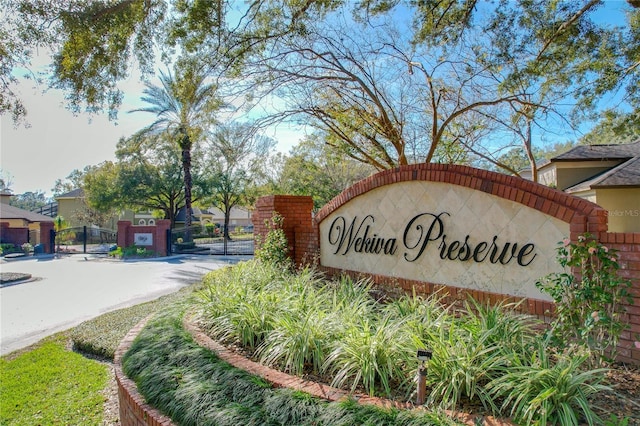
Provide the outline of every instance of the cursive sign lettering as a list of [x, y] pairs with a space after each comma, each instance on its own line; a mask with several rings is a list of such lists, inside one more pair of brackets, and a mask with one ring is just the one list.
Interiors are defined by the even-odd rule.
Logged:
[[[402, 244], [406, 250], [403, 255], [404, 259], [408, 262], [414, 262], [421, 258], [429, 246], [436, 246], [438, 256], [443, 260], [485, 262], [506, 265], [514, 261], [519, 265], [524, 267], [530, 265], [537, 256], [534, 243], [520, 244], [516, 242], [501, 242], [496, 234], [490, 242], [484, 241], [474, 242], [470, 235], [466, 235], [463, 240], [455, 240], [446, 235], [444, 218], [452, 216], [448, 212], [435, 213], [425, 212], [414, 216], [406, 225], [402, 238]], [[398, 247], [397, 238], [382, 236], [372, 230], [376, 219], [371, 215], [367, 215], [361, 221], [355, 216], [348, 225], [347, 220], [344, 216], [337, 216], [331, 224], [328, 237], [329, 244], [335, 247], [334, 254], [346, 255], [350, 252], [374, 254], [394, 255]]]
[[347, 229], [346, 220], [343, 216], [337, 217], [331, 224], [328, 237], [330, 245], [336, 246], [334, 254], [338, 254], [342, 250], [342, 255], [346, 255], [353, 247], [353, 252], [362, 253], [367, 253], [391, 255], [395, 254], [397, 247], [395, 238], [386, 239], [379, 236], [375, 232], [371, 237], [369, 234], [371, 226], [375, 221], [373, 215], [367, 215], [359, 224], [356, 216]]

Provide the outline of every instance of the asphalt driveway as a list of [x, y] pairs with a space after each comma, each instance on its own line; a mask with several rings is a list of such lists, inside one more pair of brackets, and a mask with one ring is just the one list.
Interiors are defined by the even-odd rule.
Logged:
[[0, 354], [4, 355], [34, 343], [43, 338], [110, 311], [148, 301], [176, 291], [199, 280], [207, 272], [247, 258], [243, 257], [216, 258], [209, 256], [177, 257], [146, 261], [117, 261], [89, 256], [75, 255], [58, 258], [46, 258], [0, 262], [0, 272], [20, 272], [33, 275], [31, 281], [0, 288]]

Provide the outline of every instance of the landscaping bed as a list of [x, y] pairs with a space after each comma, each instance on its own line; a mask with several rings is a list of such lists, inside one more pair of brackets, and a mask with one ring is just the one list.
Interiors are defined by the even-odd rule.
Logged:
[[[206, 410], [209, 416], [215, 416], [217, 424], [295, 424], [321, 424], [359, 425], [366, 424], [395, 425], [414, 424], [458, 424], [437, 408], [421, 417], [412, 417], [404, 410], [382, 410], [376, 407], [361, 407], [352, 400], [330, 405], [325, 401], [319, 401], [303, 393], [289, 390], [270, 395], [267, 399], [262, 397], [264, 389], [275, 389], [263, 380], [242, 372], [228, 373], [246, 378], [242, 382], [213, 380], [213, 374], [200, 376], [192, 366], [201, 365], [209, 373], [220, 366], [225, 370], [231, 369], [230, 365], [217, 361], [209, 365], [200, 361], [216, 358], [211, 352], [195, 344], [187, 332], [182, 329], [180, 313], [195, 306], [189, 295], [196, 289], [201, 297], [206, 287], [198, 284], [152, 302], [106, 314], [83, 324], [65, 333], [66, 339], [73, 339], [75, 349], [88, 356], [99, 355], [100, 359], [110, 360], [119, 342], [133, 325], [151, 312], [170, 313], [174, 320], [159, 319], [164, 325], [147, 330], [147, 338], [139, 340], [138, 352], [156, 341], [165, 342], [165, 338], [170, 341], [169, 354], [162, 349], [163, 343], [159, 347], [151, 346], [147, 348], [154, 366], [162, 362], [171, 363], [180, 362], [179, 368], [167, 366], [163, 370], [172, 369], [174, 375], [164, 375], [173, 392], [186, 392], [193, 401], [185, 401], [182, 396], [170, 402], [174, 410], [180, 410], [197, 400], [205, 404], [216, 398], [236, 397], [240, 399], [218, 410], [213, 408]], [[640, 425], [640, 370], [634, 366], [614, 365], [604, 377], [602, 382], [611, 387], [612, 391], [596, 393], [589, 401], [607, 426], [624, 425]], [[105, 415], [102, 425], [114, 426], [118, 424], [117, 389], [112, 377], [110, 383], [104, 390], [104, 400], [103, 404]], [[261, 402], [269, 402], [268, 407], [246, 405], [242, 399], [243, 392], [259, 397]], [[480, 404], [461, 400], [460, 410], [478, 413], [485, 409]], [[329, 385], [333, 379], [329, 376], [305, 373], [302, 377]], [[2, 358], [6, 361], [27, 355], [35, 349], [31, 348]], [[261, 423], [266, 410], [274, 415], [265, 423]], [[241, 353], [248, 353], [233, 343], [229, 347]], [[146, 380], [155, 376], [155, 372], [152, 368], [148, 375], [139, 380]], [[69, 424], [85, 424], [79, 416]], [[55, 401], [45, 401], [56, 412]], [[31, 415], [34, 420], [39, 415], [36, 409]], [[165, 360], [152, 359], [166, 355]], [[310, 415], [304, 421], [299, 415]], [[407, 401], [406, 397], [399, 397], [398, 401]], [[384, 293], [379, 292], [375, 294], [379, 299]], [[74, 373], [66, 370], [61, 375]], [[36, 369], [41, 368], [38, 363], [33, 365]], [[28, 409], [24, 407], [25, 415], [29, 415]], [[75, 395], [81, 399], [85, 399], [84, 395]], [[180, 420], [179, 424], [191, 424]]]
[[32, 278], [32, 274], [13, 272], [0, 272], [0, 285], [2, 285], [21, 281], [28, 280]]
[[[591, 368], [586, 363], [587, 358], [578, 352], [566, 354], [559, 352], [543, 341], [538, 324], [529, 317], [508, 313], [509, 309], [475, 305], [467, 312], [450, 316], [427, 300], [409, 298], [400, 303], [386, 303], [374, 308], [377, 317], [393, 323], [389, 310], [409, 312], [418, 309], [419, 317], [429, 321], [430, 326], [405, 320], [398, 323], [403, 327], [379, 328], [367, 311], [370, 302], [363, 299], [364, 293], [381, 294], [369, 288], [363, 293], [358, 290], [364, 283], [343, 282], [330, 284], [338, 293], [331, 302], [318, 296], [316, 290], [323, 286], [312, 273], [292, 277], [282, 288], [275, 284], [282, 279], [282, 270], [249, 263], [209, 274], [194, 306], [200, 310], [199, 326], [215, 339], [235, 351], [264, 364], [309, 380], [313, 380], [354, 392], [394, 399], [399, 402], [415, 401], [416, 344], [400, 346], [392, 338], [412, 329], [421, 328], [433, 356], [428, 365], [427, 405], [433, 418], [409, 421], [406, 413], [400, 414], [394, 410], [377, 412], [381, 417], [371, 424], [456, 424], [451, 418], [441, 419], [446, 410], [510, 418], [524, 425], [541, 420], [535, 415], [527, 416], [526, 407], [551, 413], [546, 424], [579, 424], [589, 417], [598, 424], [640, 424], [638, 397], [640, 378], [637, 369], [616, 366], [609, 372]], [[125, 371], [129, 371], [148, 401], [156, 395], [161, 399], [151, 404], [173, 417], [183, 402], [168, 397], [173, 392], [182, 397], [183, 392], [194, 392], [185, 404], [200, 400], [210, 401], [219, 397], [218, 392], [235, 394], [238, 380], [228, 388], [219, 382], [197, 379], [187, 366], [201, 361], [187, 359], [192, 355], [217, 358], [214, 354], [192, 344], [177, 317], [139, 341], [125, 359]], [[347, 323], [357, 328], [342, 335], [330, 350], [321, 348], [325, 333], [336, 323]], [[349, 314], [331, 322], [330, 315], [306, 312], [310, 306], [329, 306], [333, 303], [345, 305]], [[156, 354], [160, 349], [155, 343], [165, 335], [181, 341], [186, 352]], [[167, 365], [170, 372], [164, 380], [157, 373], [161, 367], [152, 361], [156, 357], [170, 363], [172, 358], [179, 358], [179, 365]], [[333, 365], [315, 360], [313, 354], [325, 351], [334, 360], [347, 359], [346, 363]], [[141, 369], [127, 367], [128, 356], [135, 357]], [[299, 420], [298, 424], [335, 424], [330, 422]], [[240, 402], [251, 413], [265, 410], [260, 404], [249, 409]], [[253, 421], [234, 412], [240, 423]], [[301, 310], [296, 315], [285, 311], [293, 306]], [[143, 357], [149, 357], [150, 369], [142, 365]], [[199, 412], [204, 409], [191, 406], [185, 412]], [[272, 292], [261, 293], [258, 289], [271, 288]], [[266, 336], [278, 336], [272, 344]], [[525, 342], [525, 346], [517, 348], [517, 342]], [[501, 385], [507, 392], [495, 391]], [[291, 290], [300, 297], [290, 296]], [[221, 414], [215, 409], [211, 415]]]
[[[185, 425], [228, 424], [224, 420], [229, 415], [228, 425], [233, 421], [250, 424], [326, 424], [354, 425], [369, 424], [394, 425], [453, 425], [460, 424], [436, 408], [430, 413], [418, 413], [418, 417], [402, 410], [384, 409], [373, 406], [363, 407], [350, 400], [332, 405], [291, 389], [283, 393], [294, 400], [278, 399], [282, 407], [276, 407], [283, 411], [275, 417], [294, 422], [265, 421], [263, 407], [248, 407], [237, 401], [224, 400], [234, 408], [207, 411], [193, 404], [203, 403], [217, 405], [216, 399], [233, 397], [243, 399], [236, 394], [248, 393], [254, 395], [256, 400], [264, 402], [263, 398], [255, 395], [256, 390], [243, 381], [249, 380], [253, 385], [258, 384], [259, 393], [263, 392], [263, 388], [274, 389], [270, 384], [231, 367], [209, 351], [195, 344], [190, 335], [184, 331], [180, 323], [180, 315], [175, 313], [153, 322], [143, 332], [134, 349], [128, 356], [136, 358], [138, 372], [131, 372], [133, 376], [143, 383], [139, 390], [149, 398], [161, 398], [152, 400], [152, 405], [171, 415], [177, 424]], [[640, 425], [640, 412], [637, 405], [640, 397], [640, 370], [627, 366], [615, 365], [607, 376], [606, 381], [615, 392], [597, 394], [590, 402], [598, 406], [598, 413], [605, 420], [611, 420], [607, 425]], [[240, 375], [232, 378], [219, 379], [213, 371], [221, 367], [226, 374]], [[292, 404], [298, 408], [303, 407], [302, 414], [285, 414]], [[315, 380], [328, 386], [328, 378], [305, 376], [309, 380]], [[330, 410], [327, 414], [317, 414], [320, 408]], [[473, 405], [466, 405], [466, 411], [472, 411]], [[186, 412], [192, 413], [195, 418], [188, 419]], [[310, 412], [316, 414], [308, 418], [304, 417]], [[168, 384], [170, 394], [166, 394], [161, 389], [167, 390]], [[177, 399], [170, 398], [177, 393]], [[230, 348], [240, 352], [240, 348]], [[215, 420], [207, 419], [211, 415]]]

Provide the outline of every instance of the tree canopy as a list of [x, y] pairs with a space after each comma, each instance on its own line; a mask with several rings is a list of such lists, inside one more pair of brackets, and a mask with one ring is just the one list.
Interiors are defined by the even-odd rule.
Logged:
[[615, 4], [624, 20], [611, 24], [601, 14], [615, 6], [602, 0], [551, 1], [401, 0], [315, 0], [258, 0], [244, 3], [228, 0], [187, 2], [182, 0], [55, 1], [45, 0], [7, 0], [0, 9], [7, 28], [0, 65], [2, 87], [1, 111], [22, 114], [19, 98], [11, 90], [16, 68], [28, 68], [33, 50], [44, 46], [53, 53], [49, 85], [64, 90], [72, 110], [107, 111], [114, 117], [123, 98], [117, 84], [137, 68], [147, 77], [161, 60], [188, 74], [195, 59], [200, 70], [228, 94], [243, 95], [243, 103], [268, 107], [269, 120], [296, 119], [327, 134], [326, 143], [337, 152], [380, 169], [415, 162], [470, 161], [469, 154], [511, 170], [498, 159], [512, 148], [521, 146], [535, 175], [535, 144], [542, 142], [538, 135], [560, 133], [557, 129], [575, 127], [601, 110], [604, 95], [610, 100], [608, 108], [640, 108], [640, 9], [636, 1]]
[[224, 212], [224, 236], [229, 239], [229, 221], [232, 208], [239, 205], [250, 205], [255, 201], [252, 196], [257, 182], [260, 182], [265, 171], [266, 161], [269, 157], [275, 145], [275, 140], [259, 135], [256, 129], [249, 125], [237, 123], [230, 123], [217, 127], [208, 139], [205, 150], [203, 170], [211, 195], [204, 200]]
[[[119, 141], [116, 153], [117, 162], [104, 162], [84, 177], [84, 186], [87, 203], [96, 210], [103, 211], [130, 209], [134, 211], [162, 211], [162, 217], [171, 220], [173, 225], [178, 212], [185, 204], [183, 171], [179, 148], [164, 132], [157, 135], [140, 133]], [[194, 201], [202, 198], [207, 190], [199, 168], [199, 162], [194, 169]]]
[[343, 156], [333, 151], [324, 142], [321, 135], [311, 135], [294, 147], [284, 161], [277, 191], [287, 194], [298, 195], [307, 195], [312, 197], [314, 202], [314, 209], [318, 209], [324, 205], [341, 192], [360, 180], [365, 178], [376, 171], [373, 167]]

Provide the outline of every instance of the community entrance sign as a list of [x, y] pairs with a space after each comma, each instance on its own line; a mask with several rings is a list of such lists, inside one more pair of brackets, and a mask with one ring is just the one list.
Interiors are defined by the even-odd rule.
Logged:
[[[270, 230], [267, 224], [275, 212], [283, 218], [282, 227], [289, 245], [289, 254], [297, 266], [313, 264], [330, 275], [346, 274], [354, 278], [365, 277], [382, 286], [422, 295], [442, 291], [443, 302], [450, 303], [470, 296], [482, 303], [496, 304], [505, 301], [521, 301], [520, 310], [529, 314], [546, 317], [556, 308], [552, 300], [534, 287], [537, 280], [561, 269], [556, 258], [558, 243], [577, 242], [586, 232], [619, 254], [620, 276], [632, 280], [631, 294], [640, 295], [640, 234], [608, 232], [608, 212], [596, 204], [527, 180], [466, 166], [439, 164], [413, 164], [379, 172], [349, 187], [312, 215], [313, 199], [308, 196], [274, 195], [262, 197], [257, 201], [252, 218], [262, 242]], [[636, 364], [640, 358], [633, 333], [627, 333], [618, 344], [618, 359]], [[640, 332], [640, 297], [625, 302], [629, 328]]]
[[333, 211], [319, 223], [320, 261], [322, 265], [334, 268], [447, 285], [480, 291], [549, 300], [548, 296], [541, 293], [535, 286], [536, 281], [550, 272], [559, 270], [556, 258], [557, 243], [569, 236], [569, 224], [528, 206], [475, 189], [448, 183], [416, 180], [399, 182], [375, 188], [350, 200]]

